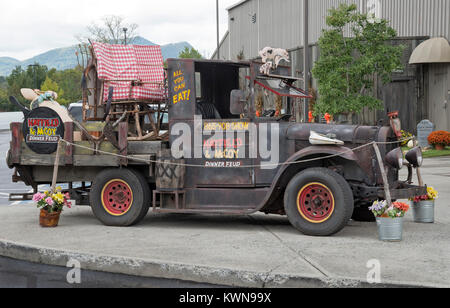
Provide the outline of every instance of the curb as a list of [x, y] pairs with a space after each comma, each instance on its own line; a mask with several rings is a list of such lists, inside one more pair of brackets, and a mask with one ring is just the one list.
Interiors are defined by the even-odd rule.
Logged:
[[338, 279], [326, 277], [317, 277], [297, 276], [286, 274], [276, 274], [246, 271], [185, 264], [170, 263], [126, 257], [89, 254], [27, 245], [0, 240], [0, 255], [6, 257], [18, 260], [55, 266], [65, 267], [70, 259], [75, 259], [79, 261], [84, 269], [94, 271], [128, 275], [132, 276], [171, 279], [216, 285], [223, 285], [232, 287], [251, 288], [315, 288], [320, 287], [330, 288], [334, 287], [353, 288], [373, 288], [400, 287], [404, 288], [415, 287], [440, 287], [436, 286], [413, 285], [409, 283], [390, 282], [374, 285], [354, 279]]

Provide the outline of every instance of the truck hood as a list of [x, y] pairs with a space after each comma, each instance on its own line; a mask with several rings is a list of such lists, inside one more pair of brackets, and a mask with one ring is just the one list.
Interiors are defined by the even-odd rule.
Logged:
[[311, 131], [324, 135], [331, 134], [336, 135], [337, 139], [347, 143], [364, 144], [369, 142], [376, 141], [380, 127], [368, 126], [340, 125], [312, 124], [293, 124], [287, 128], [287, 140], [309, 141]]

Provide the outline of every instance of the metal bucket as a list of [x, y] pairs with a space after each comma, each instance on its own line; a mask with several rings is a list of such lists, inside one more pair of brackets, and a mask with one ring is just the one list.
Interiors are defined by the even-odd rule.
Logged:
[[413, 212], [414, 222], [419, 223], [434, 223], [435, 221], [435, 201], [433, 200], [427, 200], [429, 201], [414, 202], [412, 208], [413, 208]]
[[382, 218], [378, 217], [377, 222], [379, 238], [382, 241], [387, 241], [396, 242], [402, 240], [403, 232], [403, 218]]

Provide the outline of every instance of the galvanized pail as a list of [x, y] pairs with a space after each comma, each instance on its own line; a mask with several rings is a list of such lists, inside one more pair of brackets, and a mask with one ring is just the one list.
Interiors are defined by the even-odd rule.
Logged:
[[378, 217], [377, 222], [379, 238], [382, 241], [390, 241], [394, 242], [402, 240], [403, 232], [403, 218], [384, 218]]
[[435, 219], [435, 201], [433, 200], [426, 200], [428, 201], [414, 202], [412, 208], [413, 208], [413, 212], [414, 222], [419, 223], [434, 223]]

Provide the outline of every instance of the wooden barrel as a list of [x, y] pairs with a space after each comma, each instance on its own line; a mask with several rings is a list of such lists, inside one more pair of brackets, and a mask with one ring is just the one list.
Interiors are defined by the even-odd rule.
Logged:
[[165, 191], [175, 191], [184, 189], [186, 167], [184, 165], [186, 160], [182, 159], [174, 159], [171, 154], [171, 150], [163, 150], [158, 153], [158, 157], [156, 167], [156, 185], [158, 190]]

